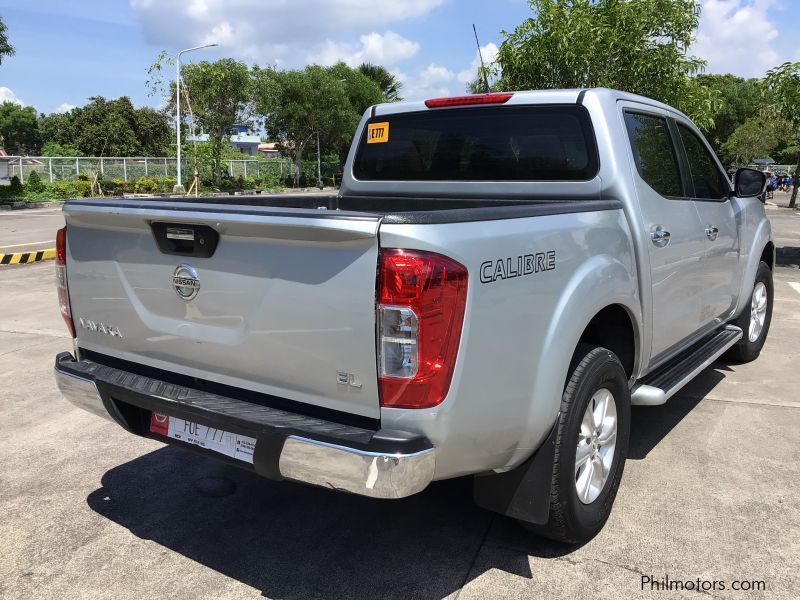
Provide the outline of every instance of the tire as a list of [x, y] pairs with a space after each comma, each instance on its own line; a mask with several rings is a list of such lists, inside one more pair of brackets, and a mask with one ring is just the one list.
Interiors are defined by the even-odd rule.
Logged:
[[[564, 391], [558, 420], [548, 522], [544, 525], [523, 524], [529, 529], [539, 535], [562, 542], [574, 544], [589, 541], [601, 530], [609, 516], [620, 484], [628, 451], [630, 426], [630, 394], [626, 373], [617, 356], [606, 348], [580, 343], [574, 356]], [[601, 462], [607, 458], [610, 440], [600, 446], [600, 451], [586, 440], [586, 422], [584, 422], [590, 402], [600, 405], [603, 390], [609, 392], [616, 415], [616, 441], [611, 453], [610, 466], [603, 469], [607, 474], [602, 486], [590, 486], [589, 492], [583, 484], [580, 498], [578, 486], [586, 480], [588, 463], [579, 469], [576, 463], [580, 438], [582, 454], [589, 451], [591, 465], [597, 464], [595, 458], [600, 457]], [[588, 413], [590, 419], [594, 413]], [[603, 447], [607, 450], [603, 456]]]
[[[724, 358], [731, 361], [743, 363], [753, 361], [759, 356], [767, 337], [770, 327], [773, 308], [773, 275], [768, 265], [762, 261], [758, 267], [754, 284], [750, 297], [750, 302], [745, 306], [740, 316], [731, 323], [741, 328], [744, 333], [743, 338], [727, 351]], [[756, 317], [754, 310], [759, 288], [767, 295], [763, 313], [763, 322], [758, 329], [757, 335], [751, 340], [753, 322]]]

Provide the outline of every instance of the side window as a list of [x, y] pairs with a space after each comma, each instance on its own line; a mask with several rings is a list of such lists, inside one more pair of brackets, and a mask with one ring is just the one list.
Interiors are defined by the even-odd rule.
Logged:
[[636, 164], [640, 176], [659, 194], [666, 197], [680, 197], [684, 196], [682, 189], [681, 180], [677, 159], [669, 132], [666, 119], [661, 117], [625, 111], [624, 117]]
[[726, 197], [730, 188], [712, 156], [698, 136], [690, 129], [682, 124], [678, 123], [678, 128], [686, 153], [694, 188], [694, 197], [702, 199], [709, 199], [718, 200]]

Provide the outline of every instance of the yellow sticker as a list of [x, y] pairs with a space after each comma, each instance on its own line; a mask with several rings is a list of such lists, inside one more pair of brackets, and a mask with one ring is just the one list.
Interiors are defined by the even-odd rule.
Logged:
[[389, 141], [389, 122], [381, 122], [379, 123], [374, 123], [368, 124], [367, 141], [368, 144], [377, 143], [384, 143]]

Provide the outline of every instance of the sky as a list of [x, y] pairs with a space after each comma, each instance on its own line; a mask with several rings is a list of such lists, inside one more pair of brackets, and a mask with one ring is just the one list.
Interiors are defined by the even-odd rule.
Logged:
[[[296, 68], [312, 63], [332, 64], [341, 59], [353, 66], [367, 61], [384, 65], [405, 84], [401, 94], [408, 100], [464, 93], [466, 81], [473, 78], [479, 62], [471, 24], [476, 23], [485, 60], [491, 60], [502, 40], [501, 30], [511, 30], [532, 14], [526, 0], [85, 0], [66, 2], [61, 0], [0, 0], [0, 13], [17, 56], [4, 59], [0, 69], [0, 99], [33, 106], [40, 112], [64, 111], [85, 104], [90, 96], [129, 96], [136, 105], [159, 106], [161, 99], [146, 95], [147, 69], [162, 49], [173, 55], [180, 49], [215, 41], [220, 47], [183, 55], [186, 61], [232, 57], [254, 64]], [[707, 73], [733, 73], [744, 77], [763, 76], [766, 70], [787, 61], [800, 61], [800, 0], [702, 0], [701, 24], [691, 53], [708, 61]]]

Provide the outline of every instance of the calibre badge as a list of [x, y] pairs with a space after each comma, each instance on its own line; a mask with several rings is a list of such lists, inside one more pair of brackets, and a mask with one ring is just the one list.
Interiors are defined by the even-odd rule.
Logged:
[[200, 284], [196, 270], [191, 265], [185, 264], [181, 264], [175, 269], [172, 280], [174, 288], [179, 298], [189, 301], [196, 297], [200, 288]]
[[480, 267], [480, 283], [491, 283], [496, 281], [520, 277], [556, 269], [556, 251], [551, 251], [536, 253], [496, 259], [483, 262]]

